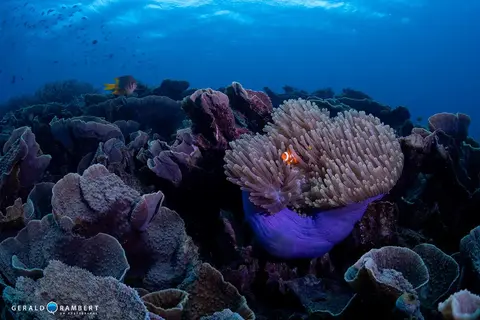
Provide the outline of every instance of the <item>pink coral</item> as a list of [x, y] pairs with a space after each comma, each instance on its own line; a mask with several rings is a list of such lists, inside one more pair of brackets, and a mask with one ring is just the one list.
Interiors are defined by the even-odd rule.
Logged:
[[230, 141], [238, 137], [238, 134], [235, 125], [235, 120], [231, 109], [230, 109], [228, 96], [221, 92], [210, 89], [202, 89], [196, 91], [190, 96], [183, 100], [182, 107], [192, 120], [193, 124], [193, 132], [196, 137], [196, 142], [201, 149], [225, 149]]
[[438, 305], [438, 309], [443, 315], [445, 319], [450, 320], [450, 319], [457, 320], [472, 320], [480, 318], [480, 296], [474, 294], [467, 290], [462, 290], [457, 292], [452, 295], [446, 300]]
[[93, 235], [99, 232], [104, 232], [120, 238], [129, 233], [133, 227], [144, 230], [157, 211], [163, 197], [162, 193], [154, 193], [147, 197], [141, 197], [139, 193], [125, 184], [118, 176], [108, 171], [103, 165], [95, 164], [86, 169], [82, 176], [74, 173], [70, 173], [56, 183], [52, 190], [52, 210], [56, 218], [67, 217], [88, 235]]
[[265, 125], [265, 124], [271, 120], [271, 114], [273, 110], [272, 102], [266, 93], [259, 91], [255, 91], [248, 89], [244, 89], [241, 84], [237, 82], [234, 82], [225, 90], [230, 100], [231, 108], [233, 109], [236, 116], [244, 118], [245, 122], [249, 129], [255, 132], [259, 132]]

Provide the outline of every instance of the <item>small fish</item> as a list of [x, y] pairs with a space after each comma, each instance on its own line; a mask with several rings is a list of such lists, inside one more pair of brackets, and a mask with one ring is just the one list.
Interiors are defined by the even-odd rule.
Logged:
[[115, 83], [113, 84], [104, 84], [104, 90], [109, 91], [113, 91], [112, 93], [115, 95], [130, 95], [136, 90], [137, 86], [137, 82], [132, 76], [128, 75], [124, 76], [123, 76], [115, 78]]
[[289, 149], [281, 154], [281, 158], [285, 163], [290, 165], [294, 164], [298, 164], [299, 162], [298, 160]]

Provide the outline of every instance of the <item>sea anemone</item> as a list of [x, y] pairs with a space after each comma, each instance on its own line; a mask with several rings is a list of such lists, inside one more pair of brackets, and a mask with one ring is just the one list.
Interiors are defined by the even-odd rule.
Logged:
[[[353, 110], [340, 113], [332, 119], [327, 111], [308, 101], [300, 99], [286, 101], [272, 113], [273, 123], [269, 123], [265, 128], [266, 135], [245, 135], [230, 143], [231, 149], [226, 151], [224, 168], [228, 180], [240, 186], [244, 192], [244, 208], [247, 219], [262, 244], [271, 254], [287, 258], [321, 256], [350, 233], [355, 222], [360, 219], [369, 203], [380, 198], [394, 186], [401, 174], [403, 167], [403, 155], [393, 129], [383, 124], [377, 117]], [[295, 158], [294, 162], [284, 160], [284, 152]]]

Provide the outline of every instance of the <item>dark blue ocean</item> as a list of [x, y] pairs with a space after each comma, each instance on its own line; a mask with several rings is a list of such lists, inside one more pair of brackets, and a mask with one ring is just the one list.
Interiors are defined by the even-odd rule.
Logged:
[[471, 135], [479, 137], [478, 112], [478, 94], [480, 90], [480, 24], [479, 20], [480, 2], [473, 0], [456, 1], [442, 0], [367, 0], [345, 1], [330, 0], [226, 1], [200, 0], [105, 0], [87, 1], [3, 0], [0, 5], [0, 102], [17, 95], [33, 92], [46, 82], [73, 78], [99, 86], [122, 74], [130, 74], [147, 84], [156, 85], [166, 78], [186, 80], [194, 87], [222, 87], [239, 80], [245, 87], [259, 90], [267, 86], [279, 92], [284, 85], [290, 85], [307, 91], [327, 87], [337, 90], [348, 87], [363, 91], [378, 101], [392, 106], [405, 105], [410, 109], [413, 118], [422, 117], [424, 121], [435, 112], [467, 112], [472, 118]]

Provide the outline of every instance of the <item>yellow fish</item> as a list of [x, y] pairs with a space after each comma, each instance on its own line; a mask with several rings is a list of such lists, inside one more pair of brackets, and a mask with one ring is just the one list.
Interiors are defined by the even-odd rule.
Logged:
[[136, 90], [137, 86], [137, 82], [132, 76], [128, 75], [124, 76], [123, 76], [115, 78], [115, 83], [113, 84], [104, 84], [104, 90], [109, 91], [113, 91], [112, 93], [115, 95], [130, 95]]

